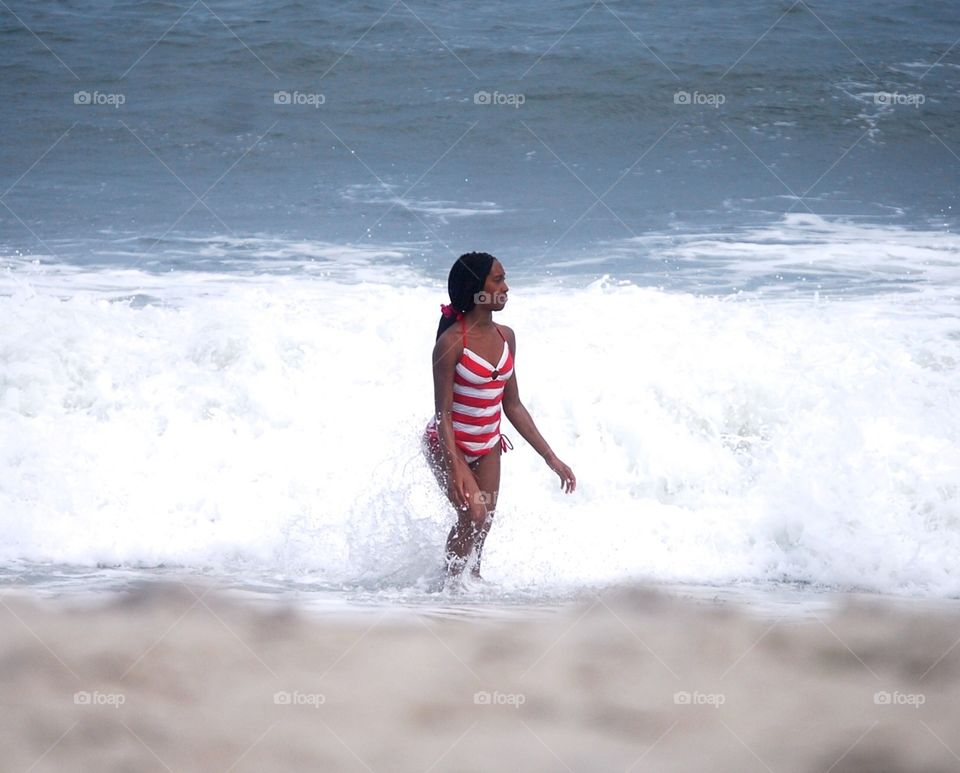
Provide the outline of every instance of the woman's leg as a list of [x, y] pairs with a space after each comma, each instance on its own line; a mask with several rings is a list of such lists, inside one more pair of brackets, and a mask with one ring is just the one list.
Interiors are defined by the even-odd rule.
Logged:
[[476, 561], [475, 552], [478, 536], [485, 533], [489, 526], [486, 499], [480, 488], [477, 477], [477, 469], [483, 457], [469, 464], [471, 474], [466, 481], [466, 491], [468, 506], [464, 509], [460, 509], [451, 497], [451, 503], [455, 509], [457, 520], [447, 536], [446, 553], [447, 573], [452, 576], [458, 576], [468, 567], [472, 556]]
[[471, 570], [472, 575], [479, 578], [482, 553], [485, 540], [492, 524], [495, 509], [498, 499], [500, 480], [500, 462], [501, 450], [498, 443], [492, 450], [476, 461], [472, 467], [479, 491], [478, 499], [483, 505], [486, 511], [482, 521], [475, 534], [474, 547], [476, 560]]
[[466, 481], [467, 498], [471, 505], [465, 510], [460, 509], [450, 492], [448, 475], [439, 444], [439, 437], [425, 433], [423, 440], [424, 453], [441, 489], [445, 494], [453, 507], [457, 520], [448, 535], [446, 546], [446, 566], [448, 574], [456, 576], [462, 573], [474, 548], [476, 536], [486, 518], [486, 510], [480, 492], [475, 470], [481, 459], [475, 460], [470, 466], [472, 474]]
[[442, 491], [449, 496], [448, 489], [448, 479], [439, 443], [440, 443], [439, 436], [425, 432], [422, 438], [422, 446], [425, 457]]
[[471, 554], [475, 554], [475, 563], [471, 570], [473, 576], [479, 576], [479, 561], [484, 541], [489, 530], [498, 494], [500, 474], [500, 445], [495, 446], [492, 450], [469, 465], [472, 475], [466, 482], [469, 507], [462, 511], [450, 495], [448, 478], [439, 445], [439, 439], [424, 436], [424, 452], [438, 483], [452, 504], [458, 520], [448, 534], [446, 549], [447, 570], [450, 575], [459, 575], [467, 567]]

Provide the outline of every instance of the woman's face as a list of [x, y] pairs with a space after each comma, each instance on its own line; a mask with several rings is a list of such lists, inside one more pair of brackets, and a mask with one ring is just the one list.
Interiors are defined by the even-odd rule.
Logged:
[[495, 311], [503, 310], [507, 302], [509, 289], [507, 284], [505, 270], [500, 261], [495, 259], [486, 278], [483, 292], [486, 297], [481, 299], [482, 303], [478, 302], [477, 305], [486, 306]]

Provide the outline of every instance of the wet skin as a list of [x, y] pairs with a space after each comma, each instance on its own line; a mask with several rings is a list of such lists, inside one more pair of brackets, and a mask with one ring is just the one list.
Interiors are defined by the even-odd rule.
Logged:
[[[499, 493], [501, 449], [499, 443], [472, 463], [468, 463], [462, 451], [456, 446], [450, 413], [453, 401], [453, 381], [456, 366], [462, 356], [463, 342], [460, 323], [446, 329], [436, 343], [433, 354], [433, 366], [437, 423], [440, 445], [425, 444], [425, 453], [439, 484], [455, 509], [457, 521], [448, 535], [446, 560], [448, 574], [458, 576], [469, 566], [473, 577], [480, 577], [480, 562], [483, 546], [491, 525]], [[507, 303], [509, 288], [506, 281], [506, 273], [500, 261], [495, 259], [482, 289], [484, 294], [464, 316], [469, 348], [489, 363], [498, 364], [503, 352], [503, 338], [507, 341], [514, 360], [514, 370], [504, 389], [502, 409], [504, 415], [528, 443], [542, 456], [549, 467], [559, 476], [561, 488], [568, 494], [576, 489], [576, 479], [571, 469], [557, 457], [539, 432], [519, 396], [516, 368], [516, 336], [511, 328], [493, 323], [492, 313], [503, 309]]]

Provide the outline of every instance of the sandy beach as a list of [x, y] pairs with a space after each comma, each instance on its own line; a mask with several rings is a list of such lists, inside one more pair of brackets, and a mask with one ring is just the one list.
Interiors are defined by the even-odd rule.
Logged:
[[4, 771], [490, 771], [508, 768], [526, 771], [844, 771], [953, 771], [960, 768], [956, 730], [960, 725], [960, 625], [952, 611], [863, 596], [844, 601], [832, 613], [774, 617], [746, 614], [736, 605], [679, 599], [645, 588], [624, 588], [586, 597], [552, 615], [531, 615], [529, 619], [445, 618], [422, 614], [370, 614], [332, 619], [302, 614], [286, 605], [251, 605], [199, 584], [162, 583], [105, 602], [65, 603], [8, 593], [1, 598], [0, 664], [3, 686]]

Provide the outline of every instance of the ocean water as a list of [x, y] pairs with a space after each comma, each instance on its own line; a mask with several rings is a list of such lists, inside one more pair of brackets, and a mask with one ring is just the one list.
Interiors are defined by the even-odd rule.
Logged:
[[0, 21], [0, 583], [62, 592], [120, 587], [145, 577], [200, 573], [261, 593], [302, 593], [383, 602], [427, 596], [452, 516], [420, 453], [419, 436], [433, 406], [430, 355], [449, 265], [461, 251], [493, 251], [507, 267], [512, 299], [497, 320], [515, 328], [521, 396], [549, 443], [578, 475], [577, 493], [561, 495], [556, 478], [512, 428], [495, 523], [485, 552], [486, 600], [537, 604], [628, 579], [730, 588], [860, 590], [940, 599], [960, 597], [960, 238], [956, 231], [960, 9], [952, 4], [760, 2], [637, 7], [624, 2], [469, 6], [398, 2], [349, 5], [101, 2], [9, 2]]

